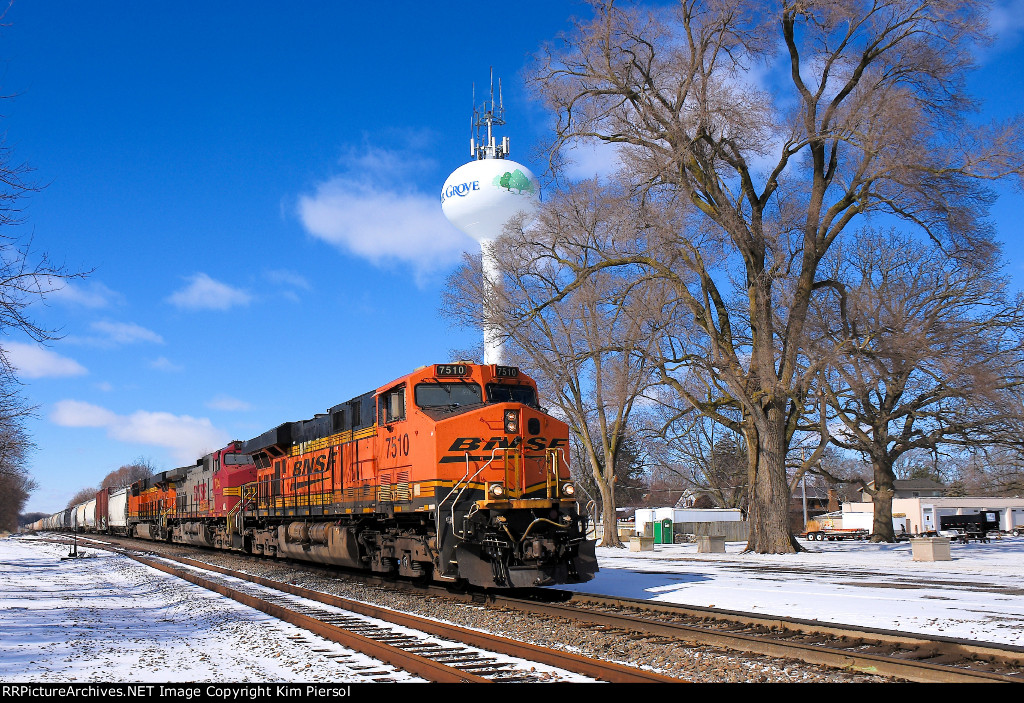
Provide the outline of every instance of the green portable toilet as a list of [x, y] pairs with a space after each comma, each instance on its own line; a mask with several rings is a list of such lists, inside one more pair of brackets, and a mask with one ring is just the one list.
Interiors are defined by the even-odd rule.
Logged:
[[673, 523], [671, 518], [666, 518], [654, 523], [654, 544], [674, 544], [673, 531]]

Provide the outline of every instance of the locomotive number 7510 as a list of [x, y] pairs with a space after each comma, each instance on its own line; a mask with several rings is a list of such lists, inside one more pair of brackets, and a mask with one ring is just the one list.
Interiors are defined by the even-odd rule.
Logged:
[[408, 433], [398, 436], [386, 438], [385, 457], [390, 458], [396, 458], [404, 456], [408, 456], [410, 448], [410, 441]]

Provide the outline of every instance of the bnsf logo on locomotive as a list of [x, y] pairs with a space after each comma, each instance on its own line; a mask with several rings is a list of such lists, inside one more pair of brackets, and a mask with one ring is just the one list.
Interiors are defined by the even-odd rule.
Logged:
[[[333, 471], [336, 464], [336, 454], [333, 446], [323, 453], [307, 457], [300, 459], [296, 459], [291, 462], [292, 475], [296, 476]], [[275, 462], [275, 466], [283, 475], [287, 460], [279, 460]]]
[[[480, 450], [490, 451], [496, 448], [501, 449], [517, 448], [521, 442], [521, 437], [514, 437], [510, 443], [508, 436], [496, 436], [486, 440], [479, 437], [458, 437], [449, 448], [448, 452], [466, 452]], [[540, 451], [565, 447], [568, 443], [566, 439], [555, 438], [549, 441], [543, 437], [533, 437], [528, 440], [525, 447], [527, 450]]]

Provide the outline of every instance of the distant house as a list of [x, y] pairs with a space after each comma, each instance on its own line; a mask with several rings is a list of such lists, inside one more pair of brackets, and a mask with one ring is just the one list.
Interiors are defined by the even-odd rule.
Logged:
[[703, 509], [719, 507], [711, 497], [706, 492], [698, 492], [688, 488], [681, 493], [678, 498], [672, 505], [676, 508], [699, 508]]
[[[920, 498], [943, 497], [946, 486], [930, 479], [910, 479], [902, 480], [896, 479], [894, 483], [894, 499], [905, 499]], [[862, 490], [859, 495], [862, 502], [871, 502], [872, 498], [868, 491]], [[867, 484], [869, 488], [874, 489], [875, 482], [873, 481]]]
[[791, 530], [798, 533], [804, 531], [805, 518], [812, 519], [825, 513], [839, 509], [839, 501], [835, 489], [827, 485], [816, 482], [809, 485], [801, 483], [791, 495], [789, 507], [789, 522]]

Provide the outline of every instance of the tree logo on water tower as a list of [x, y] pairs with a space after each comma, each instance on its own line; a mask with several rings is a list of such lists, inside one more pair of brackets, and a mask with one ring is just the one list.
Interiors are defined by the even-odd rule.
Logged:
[[531, 179], [520, 170], [517, 169], [512, 172], [506, 172], [493, 178], [492, 185], [499, 186], [510, 191], [514, 188], [519, 194], [525, 193], [530, 194], [534, 192], [534, 187]]

